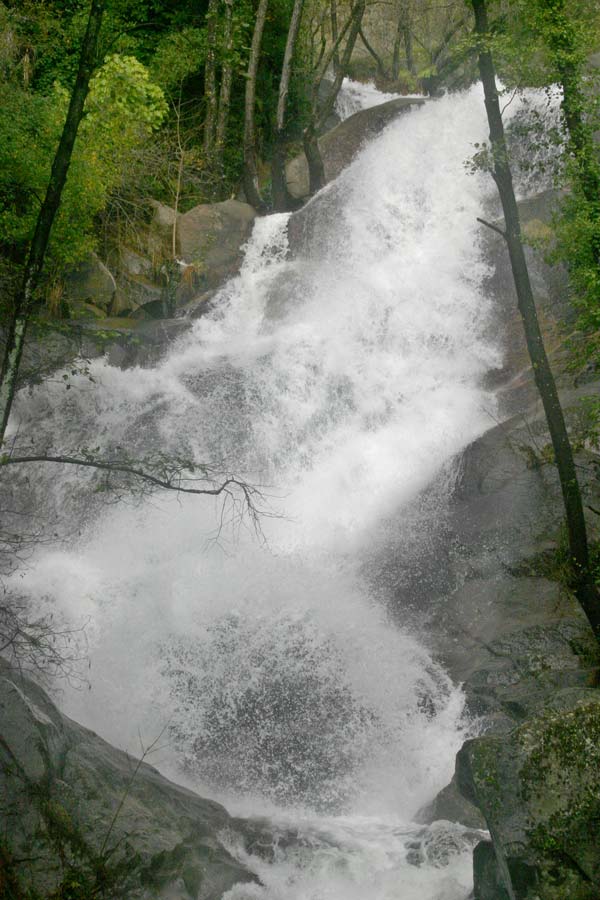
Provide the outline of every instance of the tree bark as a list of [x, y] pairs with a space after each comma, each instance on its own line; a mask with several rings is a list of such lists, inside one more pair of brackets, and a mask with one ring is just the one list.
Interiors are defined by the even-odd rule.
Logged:
[[471, 0], [475, 15], [476, 31], [480, 39], [479, 68], [484, 90], [494, 164], [494, 179], [497, 185], [504, 213], [506, 241], [528, 350], [535, 380], [542, 402], [550, 434], [559, 476], [566, 517], [570, 551], [574, 573], [574, 591], [591, 625], [596, 637], [600, 642], [600, 604], [597, 591], [590, 574], [586, 527], [580, 489], [577, 477], [572, 450], [556, 386], [546, 353], [538, 320], [521, 235], [520, 222], [499, 102], [492, 56], [488, 46], [489, 28], [485, 0]]
[[264, 211], [265, 207], [259, 192], [255, 140], [255, 113], [256, 83], [262, 39], [269, 0], [260, 0], [255, 23], [246, 82], [245, 101], [244, 150], [244, 162], [243, 185], [247, 201], [258, 210]]
[[276, 128], [272, 166], [272, 180], [273, 202], [274, 209], [278, 211], [286, 211], [293, 208], [294, 202], [288, 190], [285, 169], [285, 124], [287, 101], [291, 76], [293, 55], [300, 26], [304, 0], [295, 0], [289, 26], [280, 81], [276, 121]]
[[359, 35], [364, 46], [367, 51], [375, 61], [380, 78], [384, 79], [388, 77], [382, 59], [370, 43], [364, 33], [362, 26], [359, 30]]
[[92, 0], [86, 30], [81, 49], [78, 70], [58, 148], [55, 155], [46, 194], [40, 210], [23, 275], [21, 287], [15, 301], [7, 335], [0, 379], [0, 444], [3, 442], [16, 389], [18, 373], [28, 324], [44, 262], [52, 227], [58, 210], [87, 96], [91, 77], [97, 64], [98, 44], [105, 4], [104, 0]]
[[303, 144], [309, 170], [310, 193], [313, 194], [322, 188], [325, 182], [324, 166], [318, 144], [318, 135], [323, 125], [333, 110], [336, 99], [349, 66], [350, 60], [362, 23], [366, 6], [366, 0], [356, 0], [346, 24], [338, 36], [338, 49], [347, 33], [346, 44], [340, 60], [340, 66], [329, 91], [319, 110], [317, 110], [317, 97], [319, 85], [336, 48], [333, 46], [322, 62], [313, 85], [312, 100], [312, 114], [303, 136]]
[[399, 76], [400, 66], [400, 53], [401, 47], [403, 47], [407, 70], [412, 74], [415, 74], [415, 69], [413, 49], [412, 28], [411, 13], [409, 3], [405, 1], [401, 5], [398, 11], [398, 24], [395, 38], [393, 51], [392, 72], [393, 79], [397, 80]]
[[233, 62], [232, 58], [233, 46], [233, 0], [225, 0], [224, 47], [224, 57], [222, 67], [215, 141], [215, 160], [218, 167], [222, 172], [223, 166], [223, 153], [231, 103], [231, 95], [233, 80]]
[[337, 0], [331, 0], [330, 5], [331, 35], [333, 47], [335, 48], [333, 54], [333, 66], [334, 76], [340, 68], [340, 63], [338, 39], [339, 31], [338, 27], [337, 6]]
[[206, 109], [203, 132], [203, 142], [205, 157], [210, 160], [213, 156], [215, 143], [215, 132], [217, 117], [216, 55], [215, 45], [216, 39], [217, 15], [217, 7], [220, 0], [210, 0], [206, 16], [207, 28], [207, 46], [204, 79], [204, 93]]

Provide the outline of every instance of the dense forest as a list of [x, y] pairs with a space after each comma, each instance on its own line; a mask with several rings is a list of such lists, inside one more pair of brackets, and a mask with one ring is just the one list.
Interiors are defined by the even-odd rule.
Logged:
[[[135, 247], [157, 201], [183, 213], [198, 204], [245, 196], [260, 211], [293, 207], [281, 163], [305, 149], [311, 164], [312, 191], [324, 181], [316, 138], [331, 116], [343, 76], [374, 81], [380, 90], [405, 94], [465, 86], [476, 77], [476, 57], [469, 3], [364, 2], [221, 2], [178, 4], [122, 1], [102, 4], [102, 17], [84, 114], [44, 266], [44, 284], [37, 302], [49, 317], [74, 315], [63, 298], [64, 273], [94, 250], [108, 260], [121, 243]], [[25, 260], [73, 88], [89, 11], [85, 3], [31, 2], [1, 4], [1, 255], [4, 315]], [[558, 256], [569, 258], [587, 332], [596, 331], [594, 294], [597, 279], [586, 248], [594, 245], [596, 162], [593, 145], [595, 93], [585, 61], [596, 46], [597, 12], [594, 3], [497, 3], [489, 4], [495, 65], [507, 91], [558, 84], [566, 89], [561, 126], [548, 129], [536, 111], [523, 123], [536, 147], [552, 141], [563, 146], [556, 184], [576, 186], [560, 224]], [[475, 162], [486, 165], [483, 149]], [[169, 259], [155, 259], [157, 270]]]
[[[248, 419], [230, 426], [247, 457], [219, 452], [229, 412], [205, 444], [191, 439], [136, 441], [136, 434], [104, 425], [90, 442], [65, 400], [65, 436], [34, 429], [39, 387], [57, 380], [64, 395], [95, 384], [101, 363], [142, 371], [162, 360], [169, 342], [212, 311], [221, 287], [238, 274], [254, 225], [284, 214], [298, 217], [296, 254], [321, 258], [310, 237], [324, 227], [318, 205], [347, 163], [407, 112], [406, 121], [478, 86], [487, 135], [464, 148], [461, 174], [496, 186], [486, 203], [503, 215], [488, 221], [481, 209], [471, 247], [499, 239], [525, 335], [527, 363], [542, 411], [537, 438], [514, 438], [526, 469], [552, 481], [554, 519], [525, 562], [501, 564], [503, 574], [558, 583], [589, 630], [587, 643], [568, 637], [586, 674], [543, 690], [586, 690], [567, 711], [583, 721], [563, 735], [552, 706], [546, 738], [551, 751], [585, 776], [571, 819], [559, 812], [528, 834], [527, 854], [502, 831], [497, 777], [507, 751], [495, 733], [513, 736], [533, 719], [529, 697], [510, 698], [489, 716], [491, 743], [486, 746], [487, 708], [478, 694], [480, 731], [463, 723], [456, 777], [470, 811], [437, 816], [471, 829], [468, 846], [494, 848], [475, 852], [475, 900], [596, 900], [600, 873], [594, 854], [598, 815], [597, 780], [581, 754], [597, 740], [597, 656], [600, 639], [600, 534], [596, 496], [600, 455], [600, 394], [578, 394], [582, 385], [597, 383], [600, 342], [600, 6], [593, 0], [0, 0], [0, 324], [3, 362], [0, 377], [0, 513], [0, 653], [13, 667], [43, 683], [72, 677], [82, 662], [75, 629], [34, 606], [16, 585], [40, 550], [65, 539], [66, 527], [35, 511], [36, 472], [91, 472], [80, 491], [92, 498], [77, 527], [79, 536], [101, 509], [186, 493], [222, 502], [217, 541], [224, 521], [241, 524], [265, 547], [264, 521], [277, 519], [246, 444], [263, 385], [240, 388], [242, 350], [224, 368], [223, 387], [184, 385], [204, 399], [213, 391], [249, 405]], [[0, 896], [17, 900], [176, 896], [137, 884], [139, 859], [106, 849], [148, 751], [142, 744], [142, 761], [122, 789], [103, 841], [85, 840], [55, 810], [45, 783], [27, 780], [27, 790], [41, 810], [38, 838], [60, 861], [52, 887], [21, 880], [19, 852], [28, 865], [32, 847], [0, 838]], [[245, 685], [242, 700], [226, 701], [208, 677], [182, 674], [195, 652], [178, 648], [165, 668], [192, 696], [215, 690], [212, 728], [229, 751], [230, 733], [247, 729], [258, 745], [259, 689]], [[326, 391], [328, 408], [286, 425], [272, 452], [278, 466], [296, 440], [304, 454], [298, 472], [314, 464], [304, 445], [311, 428], [320, 435], [359, 405], [343, 377]], [[311, 681], [277, 679], [278, 690], [292, 692], [275, 709], [292, 731], [301, 689], [366, 731], [376, 718], [342, 687], [322, 696]], [[537, 265], [564, 278], [561, 318], [551, 329], [540, 303]], [[531, 196], [551, 198], [548, 218], [524, 224], [526, 184], [538, 186]], [[368, 90], [380, 98], [347, 118], [339, 104], [349, 90]], [[407, 719], [435, 718], [434, 687], [428, 687]], [[206, 654], [227, 657], [236, 608]], [[288, 766], [294, 786], [310, 779], [300, 770], [315, 751], [311, 743]], [[292, 640], [293, 654], [318, 670], [332, 646], [326, 641], [314, 657]], [[25, 778], [0, 731], [3, 773]], [[237, 881], [220, 888], [188, 888], [185, 896], [218, 899]], [[391, 414], [388, 406], [365, 416], [369, 435]], [[378, 347], [393, 315], [389, 310], [366, 346]], [[525, 809], [535, 791], [527, 761], [528, 780], [516, 803]], [[266, 239], [259, 252], [275, 270], [281, 259]], [[552, 670], [552, 644], [539, 650], [539, 671]], [[224, 318], [217, 310], [203, 339], [208, 347]], [[309, 408], [310, 364], [297, 406]], [[276, 290], [293, 292], [298, 270], [291, 270]], [[422, 344], [446, 349], [451, 340], [436, 333]], [[388, 250], [394, 243], [383, 224], [373, 228]], [[373, 457], [369, 449], [351, 472], [365, 473]], [[224, 840], [225, 867], [242, 858]], [[261, 647], [253, 662], [269, 671], [268, 651]], [[247, 856], [264, 838], [253, 824]], [[469, 320], [462, 327], [467, 342], [480, 327]], [[386, 282], [373, 263], [374, 294]], [[280, 407], [264, 404], [270, 428]], [[449, 453], [452, 458], [481, 432], [476, 431]], [[331, 216], [343, 222], [334, 189]], [[457, 539], [443, 557], [460, 556]], [[571, 845], [586, 845], [583, 863]], [[74, 503], [68, 484], [60, 503]], [[554, 853], [560, 861], [555, 872], [546, 859]], [[512, 757], [525, 752], [528, 731]], [[175, 743], [184, 729], [169, 724]], [[414, 231], [436, 230], [429, 219]], [[536, 779], [546, 764], [535, 756]], [[515, 713], [511, 731], [501, 718]], [[195, 753], [207, 749], [197, 736]], [[85, 412], [93, 423], [94, 401]]]

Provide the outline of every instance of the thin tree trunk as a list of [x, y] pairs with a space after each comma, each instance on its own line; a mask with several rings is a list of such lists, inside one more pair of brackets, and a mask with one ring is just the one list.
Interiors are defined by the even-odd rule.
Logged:
[[285, 168], [285, 124], [287, 101], [291, 76], [293, 55], [300, 26], [304, 0], [295, 0], [289, 26], [280, 81], [276, 121], [276, 128], [272, 166], [273, 208], [278, 211], [286, 211], [292, 208], [294, 204], [288, 189]]
[[550, 434], [560, 481], [565, 510], [570, 550], [574, 571], [574, 589], [598, 640], [600, 641], [600, 602], [590, 574], [586, 527], [580, 490], [570, 442], [556, 386], [546, 353], [538, 320], [521, 235], [519, 213], [515, 195], [497, 89], [492, 55], [486, 44], [489, 34], [486, 0], [471, 0], [475, 15], [476, 31], [480, 38], [479, 68], [484, 91], [494, 163], [494, 176], [504, 211], [505, 233], [517, 296], [536, 385], [540, 394]]
[[408, 71], [413, 75], [416, 74], [413, 52], [413, 44], [411, 26], [410, 22], [404, 27], [404, 43], [406, 63]]
[[313, 123], [305, 129], [303, 136], [303, 146], [308, 166], [309, 174], [309, 192], [311, 196], [323, 187], [325, 183], [325, 175], [324, 164], [318, 144], [317, 132]]
[[233, 62], [232, 58], [233, 46], [233, 0], [225, 0], [224, 47], [224, 58], [222, 67], [221, 82], [218, 106], [218, 113], [216, 129], [215, 150], [215, 160], [219, 169], [223, 170], [223, 153], [231, 103], [231, 95], [233, 79]]
[[384, 80], [387, 76], [383, 62], [381, 58], [367, 39], [361, 26], [359, 30], [359, 34], [365, 48], [375, 61], [377, 66], [378, 74]]
[[176, 186], [174, 201], [174, 216], [171, 235], [172, 241], [172, 261], [176, 261], [177, 255], [178, 218], [185, 160], [185, 152], [181, 135], [181, 104], [182, 84], [180, 83], [178, 102], [175, 108], [176, 122], [176, 135], [177, 141], [178, 163]]
[[340, 67], [339, 47], [338, 40], [339, 34], [337, 12], [337, 0], [331, 0], [330, 5], [331, 33], [332, 43], [334, 48], [333, 57], [333, 67], [334, 75], [336, 74]]
[[416, 70], [414, 60], [412, 30], [412, 20], [410, 0], [407, 0], [404, 6], [403, 13], [403, 37], [406, 65], [408, 71], [412, 74], [416, 74]]
[[415, 74], [415, 69], [413, 49], [412, 24], [409, 4], [403, 1], [398, 12], [398, 24], [395, 38], [393, 51], [392, 74], [394, 80], [398, 80], [400, 69], [400, 49], [404, 49], [406, 68], [411, 74]]
[[207, 159], [211, 159], [213, 155], [215, 142], [215, 131], [217, 115], [216, 59], [216, 52], [215, 48], [217, 19], [217, 7], [220, 0], [210, 0], [206, 16], [207, 26], [207, 46], [204, 77], [204, 92], [206, 109], [203, 132], [203, 138], [204, 152]]
[[303, 144], [309, 170], [309, 190], [312, 195], [322, 188], [325, 182], [324, 166], [318, 143], [318, 135], [323, 125], [333, 110], [344, 77], [348, 69], [351, 57], [362, 23], [366, 6], [366, 0], [356, 0], [351, 13], [344, 27], [338, 36], [338, 48], [347, 32], [348, 36], [340, 62], [340, 66], [329, 91], [319, 110], [317, 112], [317, 97], [319, 84], [333, 54], [334, 46], [325, 57], [313, 85], [312, 106], [313, 111], [310, 122], [305, 129], [303, 137]]
[[397, 81], [399, 77], [400, 67], [400, 53], [402, 41], [402, 32], [401, 19], [399, 19], [394, 42], [392, 62], [392, 80]]
[[23, 275], [22, 285], [15, 299], [11, 321], [8, 330], [0, 379], [0, 443], [3, 442], [16, 389], [18, 373], [29, 319], [34, 301], [35, 291], [40, 279], [51, 231], [60, 203], [70, 164], [79, 126], [82, 118], [90, 80], [97, 63], [99, 37], [105, 4], [104, 0], [92, 0], [86, 30], [81, 49], [78, 71], [73, 89], [65, 122], [53, 163], [49, 182], [44, 200], [41, 206]]
[[247, 201], [258, 210], [264, 210], [265, 207], [259, 192], [255, 140], [255, 111], [256, 83], [262, 39], [269, 0], [260, 0], [255, 23], [246, 82], [245, 101], [244, 150], [244, 163], [243, 184]]

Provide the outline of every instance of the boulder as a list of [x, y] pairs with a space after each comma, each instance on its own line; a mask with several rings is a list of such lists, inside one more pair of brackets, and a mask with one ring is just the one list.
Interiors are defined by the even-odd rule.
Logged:
[[179, 216], [177, 222], [178, 251], [184, 262], [195, 268], [195, 290], [199, 293], [218, 287], [228, 278], [237, 273], [242, 259], [242, 247], [250, 236], [256, 214], [251, 206], [236, 200], [229, 200], [215, 204], [202, 204]]
[[463, 791], [483, 812], [493, 840], [494, 854], [486, 844], [475, 855], [475, 897], [479, 900], [535, 900], [597, 900], [600, 878], [600, 691], [590, 689], [567, 689], [550, 698], [542, 711], [506, 736], [475, 738], [464, 745], [457, 758], [457, 777]]
[[481, 830], [486, 828], [485, 820], [480, 810], [462, 794], [454, 777], [450, 784], [439, 793], [430, 804], [419, 811], [414, 818], [416, 822], [422, 824], [430, 824], [442, 820], [460, 824], [468, 828]]
[[152, 279], [154, 275], [154, 270], [150, 259], [136, 251], [126, 246], [119, 247], [119, 270], [121, 274], [135, 278], [140, 277]]
[[0, 659], [0, 802], [2, 837], [2, 865], [0, 884], [10, 883], [14, 895], [74, 896], [67, 885], [78, 885], [77, 897], [96, 896], [100, 885], [104, 894], [149, 900], [217, 900], [235, 884], [257, 880], [225, 850], [219, 835], [234, 824], [224, 808], [165, 779], [151, 766], [116, 749], [91, 732], [62, 715], [40, 687], [21, 676]]
[[119, 279], [119, 287], [116, 297], [116, 301], [111, 310], [111, 314], [118, 315], [128, 312], [132, 315], [143, 314], [144, 307], [151, 304], [150, 310], [156, 309], [162, 305], [164, 292], [163, 287], [144, 277], [131, 277], [123, 274]]
[[89, 303], [106, 311], [110, 310], [117, 288], [115, 279], [109, 270], [95, 253], [91, 253], [88, 258], [81, 263], [65, 277], [65, 298], [69, 301], [83, 303]]
[[[347, 167], [365, 142], [379, 133], [397, 116], [425, 102], [419, 98], [398, 98], [368, 109], [359, 111], [319, 138], [319, 145], [324, 165], [326, 183], [336, 178], [343, 169]], [[301, 154], [286, 165], [286, 172], [289, 190], [294, 198], [300, 199], [309, 196], [309, 182], [308, 167], [305, 156]]]
[[158, 201], [152, 200], [151, 202], [154, 212], [145, 236], [147, 253], [155, 268], [160, 268], [164, 261], [172, 259], [173, 253], [173, 230], [177, 217], [176, 210]]

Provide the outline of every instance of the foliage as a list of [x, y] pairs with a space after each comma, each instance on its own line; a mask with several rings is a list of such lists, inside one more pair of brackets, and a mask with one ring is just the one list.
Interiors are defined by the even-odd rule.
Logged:
[[[147, 69], [134, 58], [114, 55], [107, 59], [92, 81], [86, 112], [50, 245], [50, 271], [72, 264], [84, 257], [95, 244], [94, 227], [96, 217], [106, 204], [110, 192], [124, 177], [131, 154], [161, 123], [168, 111], [161, 88], [150, 81]], [[11, 83], [0, 84], [0, 231], [2, 235], [0, 249], [15, 261], [22, 260], [31, 236], [68, 105], [68, 93], [57, 81], [49, 95], [40, 95]]]

